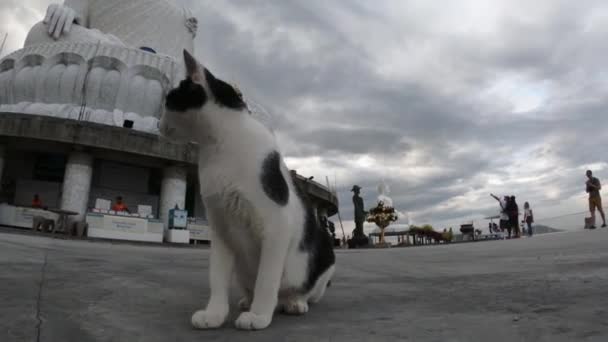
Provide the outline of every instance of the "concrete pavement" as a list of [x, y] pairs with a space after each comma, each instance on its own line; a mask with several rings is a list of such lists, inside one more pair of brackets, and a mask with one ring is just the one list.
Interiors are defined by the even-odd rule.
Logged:
[[207, 249], [146, 246], [84, 241], [74, 241], [0, 232], [0, 341], [337, 341], [608, 341], [608, 230], [550, 234], [527, 239], [462, 244], [445, 246], [341, 251], [337, 251], [338, 267], [332, 286], [322, 302], [312, 307], [307, 315], [300, 317], [277, 315], [269, 329], [257, 332], [238, 332], [233, 326], [236, 312], [222, 329], [210, 331], [194, 331], [189, 324], [191, 314], [202, 306], [208, 294], [207, 271], [209, 254]]

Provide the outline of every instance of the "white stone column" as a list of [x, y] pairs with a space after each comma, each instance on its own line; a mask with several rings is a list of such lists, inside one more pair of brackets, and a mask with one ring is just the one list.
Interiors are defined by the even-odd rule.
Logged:
[[61, 201], [61, 209], [78, 212], [78, 215], [70, 217], [70, 219], [80, 221], [84, 219], [86, 213], [90, 190], [93, 171], [93, 156], [82, 152], [72, 152], [69, 157], [66, 167], [63, 185], [63, 189]]
[[3, 170], [5, 162], [4, 163], [5, 157], [5, 147], [2, 145], [0, 145], [0, 190], [3, 190], [1, 189], [2, 185], [2, 180]]
[[163, 178], [161, 185], [161, 190], [159, 212], [159, 216], [163, 223], [166, 229], [168, 226], [168, 216], [169, 210], [174, 208], [176, 205], [181, 209], [185, 209], [185, 204], [187, 180], [187, 173], [185, 167], [175, 166], [171, 166], [164, 169]]
[[328, 211], [326, 207], [317, 206], [317, 214], [318, 218], [325, 217], [329, 216], [328, 215]]

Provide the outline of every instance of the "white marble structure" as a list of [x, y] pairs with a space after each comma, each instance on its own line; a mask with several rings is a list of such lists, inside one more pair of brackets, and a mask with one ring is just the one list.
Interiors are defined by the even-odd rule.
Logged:
[[72, 152], [69, 157], [66, 167], [63, 185], [61, 204], [62, 209], [76, 212], [79, 214], [69, 219], [82, 222], [87, 210], [87, 204], [89, 197], [93, 168], [93, 159], [89, 154], [78, 152]]
[[377, 189], [379, 194], [377, 198], [378, 202], [383, 202], [386, 208], [387, 207], [393, 207], [393, 203], [392, 199], [388, 196], [390, 193], [390, 189], [388, 185], [383, 181], [382, 182], [382, 183], [378, 185]]
[[[169, 0], [65, 0], [64, 4], [53, 4], [48, 7], [45, 18], [30, 30], [23, 48], [8, 55], [0, 61], [0, 112], [43, 115], [122, 127], [126, 119], [133, 122], [133, 129], [151, 133], [157, 133], [165, 95], [183, 76], [182, 56], [184, 48], [193, 53], [193, 42], [197, 28], [197, 21], [189, 11]], [[80, 213], [71, 219], [84, 220], [91, 189], [93, 169], [93, 156], [84, 152], [74, 152], [69, 155], [62, 187], [61, 208]], [[166, 170], [162, 185], [160, 215], [166, 222], [168, 210], [177, 204], [184, 209], [186, 189], [186, 168], [172, 167]], [[0, 148], [0, 180], [3, 161], [3, 150]]]
[[0, 111], [54, 116], [71, 119], [91, 121], [103, 124], [121, 126], [126, 119], [134, 122], [133, 129], [155, 133], [162, 110], [162, 100], [167, 92], [183, 75], [181, 57], [183, 48], [193, 52], [193, 39], [196, 33], [197, 23], [190, 12], [166, 0], [66, 0], [63, 5], [50, 5], [45, 19], [33, 27], [27, 36], [24, 48], [13, 53], [0, 60]]
[[187, 179], [186, 169], [179, 166], [171, 166], [164, 169], [163, 178], [161, 185], [161, 191], [159, 211], [160, 215], [158, 215], [166, 228], [168, 225], [168, 216], [169, 210], [174, 208], [176, 205], [181, 209], [185, 209], [185, 202]]
[[46, 16], [42, 22], [34, 26], [26, 39], [25, 46], [61, 41], [95, 43], [99, 41], [105, 45], [116, 45], [137, 48], [145, 47], [150, 48], [159, 54], [181, 58], [183, 49], [193, 52], [193, 41], [197, 28], [197, 21], [190, 11], [177, 5], [173, 1], [161, 0], [65, 0], [64, 5], [52, 4], [48, 7]]
[[[6, 148], [2, 145], [0, 145], [0, 181], [1, 181], [4, 167], [5, 149]], [[1, 182], [0, 183], [0, 190], [3, 190], [1, 189], [2, 185]]]
[[[0, 145], [0, 179], [11, 185], [9, 191], [0, 192], [0, 201], [6, 201], [15, 207], [28, 207], [33, 193], [40, 193], [46, 206], [78, 212], [75, 220], [91, 219], [91, 233], [100, 237], [142, 238], [139, 234], [152, 234], [144, 239], [162, 241], [162, 224], [167, 225], [169, 210], [177, 206], [186, 208], [186, 189], [192, 191], [196, 184], [187, 184], [188, 172], [194, 172], [197, 161], [198, 148], [191, 144], [178, 146], [156, 136], [112, 127], [122, 127], [126, 119], [132, 121], [134, 130], [157, 134], [165, 94], [184, 77], [182, 50], [193, 51], [197, 22], [190, 12], [177, 5], [174, 0], [65, 0], [63, 4], [50, 4], [45, 18], [30, 29], [23, 47], [0, 60], [0, 138], [7, 142], [5, 152]], [[112, 222], [103, 219], [104, 215], [88, 213], [98, 198], [112, 200], [121, 195], [131, 210], [142, 204], [151, 206], [161, 220], [147, 220], [146, 229], [138, 223], [129, 232], [122, 226], [112, 228]], [[329, 204], [333, 208], [332, 196], [313, 183], [307, 185], [319, 203]], [[262, 107], [251, 101], [253, 115], [272, 130], [272, 118]], [[198, 189], [188, 214], [197, 217], [205, 216]], [[185, 232], [172, 232], [183, 241], [190, 241], [190, 236]], [[130, 217], [125, 222], [145, 222]], [[200, 230], [199, 238], [208, 238]], [[48, 116], [65, 120], [58, 120], [39, 116]], [[92, 126], [85, 121], [102, 124]], [[2, 164], [6, 164], [2, 178]]]

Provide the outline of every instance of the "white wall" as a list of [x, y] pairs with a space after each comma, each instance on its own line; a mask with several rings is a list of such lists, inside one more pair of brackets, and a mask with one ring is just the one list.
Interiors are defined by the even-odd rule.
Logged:
[[127, 192], [136, 193], [147, 193], [150, 174], [150, 170], [147, 168], [134, 166], [108, 161], [101, 161], [100, 166], [98, 170], [99, 174], [99, 187], [111, 189], [122, 189]]

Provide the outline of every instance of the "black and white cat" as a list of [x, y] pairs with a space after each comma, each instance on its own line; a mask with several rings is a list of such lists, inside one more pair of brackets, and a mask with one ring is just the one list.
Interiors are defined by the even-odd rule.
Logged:
[[322, 229], [306, 195], [296, 187], [279, 151], [274, 135], [263, 125], [251, 116], [242, 97], [232, 86], [218, 79], [184, 50], [186, 78], [167, 95], [165, 112], [160, 123], [160, 133], [174, 141], [194, 141], [200, 143], [199, 176], [201, 191], [212, 233], [209, 276], [211, 293], [206, 309], [198, 311], [192, 316], [192, 324], [199, 329], [216, 328], [223, 324], [229, 312], [229, 290], [233, 273], [244, 294], [238, 305], [244, 310], [234, 324], [241, 329], [265, 329], [271, 322], [275, 308], [289, 314], [305, 314], [308, 310], [308, 303], [320, 301], [334, 272], [335, 257], [329, 234]]

